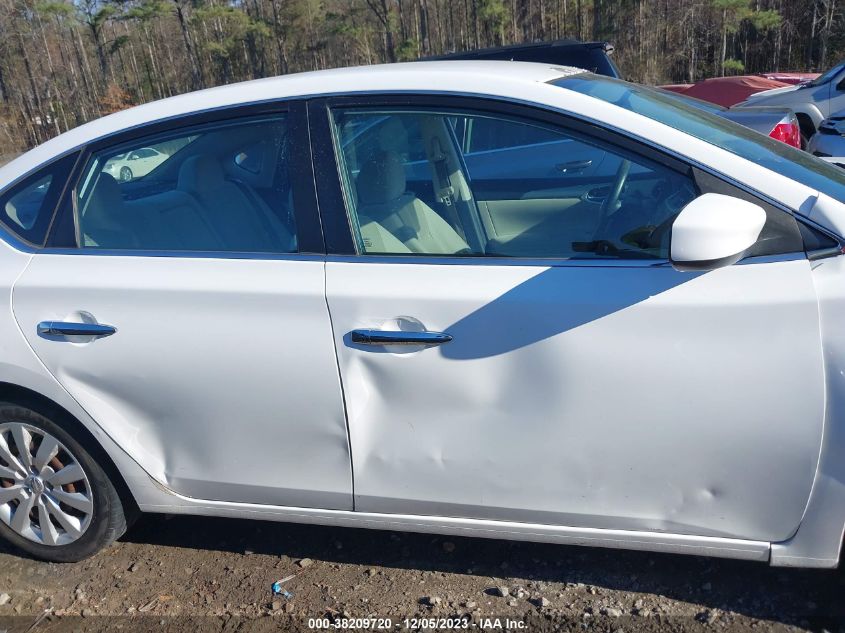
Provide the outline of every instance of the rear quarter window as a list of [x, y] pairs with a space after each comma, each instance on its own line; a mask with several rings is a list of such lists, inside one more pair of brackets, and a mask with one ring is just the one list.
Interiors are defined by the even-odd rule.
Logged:
[[21, 239], [33, 245], [40, 246], [44, 244], [54, 213], [71, 171], [78, 157], [78, 152], [57, 160], [29, 175], [0, 194], [0, 221], [6, 230]]

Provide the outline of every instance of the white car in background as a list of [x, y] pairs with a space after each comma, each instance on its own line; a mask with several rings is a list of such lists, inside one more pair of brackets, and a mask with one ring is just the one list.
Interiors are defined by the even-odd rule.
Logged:
[[[315, 72], [226, 86], [125, 110], [67, 132], [0, 168], [0, 286], [8, 308], [0, 313], [0, 534], [36, 558], [65, 562], [91, 555], [122, 534], [136, 511], [214, 515], [724, 556], [793, 566], [835, 567], [839, 560], [845, 516], [845, 173], [812, 156], [654, 90], [571, 68], [530, 63], [442, 61]], [[107, 167], [114, 158], [161, 142], [177, 148], [144, 178], [121, 181]]]
[[143, 147], [111, 158], [105, 166], [105, 171], [120, 181], [124, 182], [147, 175], [170, 156], [152, 147]]

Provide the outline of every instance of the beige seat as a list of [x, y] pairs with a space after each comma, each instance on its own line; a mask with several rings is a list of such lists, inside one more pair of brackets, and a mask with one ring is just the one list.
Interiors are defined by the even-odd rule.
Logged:
[[181, 166], [178, 179], [178, 189], [188, 195], [199, 204], [203, 217], [222, 242], [224, 250], [252, 252], [292, 252], [295, 248], [295, 239], [283, 223], [254, 190], [245, 183], [238, 184], [227, 179], [223, 169], [219, 162], [207, 155], [198, 155], [188, 158]]
[[221, 248], [220, 240], [204, 220], [195, 202], [185, 193], [173, 191], [156, 194], [131, 201], [124, 201], [117, 181], [108, 174], [102, 173], [83, 208], [80, 223], [83, 246], [113, 249], [177, 250], [217, 251]]
[[[404, 168], [396, 152], [383, 152], [363, 166], [357, 178], [358, 207], [357, 212], [363, 240], [369, 253], [387, 253], [406, 252], [430, 254], [457, 254], [470, 251], [468, 245], [449, 223], [411, 192], [406, 192], [406, 178]], [[399, 251], [399, 243], [406, 248]]]
[[101, 173], [98, 180], [86, 202], [82, 205], [79, 223], [82, 240], [82, 246], [89, 247], [116, 248], [139, 248], [138, 234], [141, 226], [139, 218], [130, 211], [123, 199], [117, 181], [109, 174]]

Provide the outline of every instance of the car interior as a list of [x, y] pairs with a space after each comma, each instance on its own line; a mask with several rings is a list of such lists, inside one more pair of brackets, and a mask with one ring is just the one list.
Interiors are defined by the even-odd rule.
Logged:
[[[663, 167], [525, 123], [474, 116], [448, 114], [349, 110], [334, 112], [347, 195], [357, 220], [362, 250], [367, 253], [441, 255], [480, 255], [514, 257], [595, 257], [666, 258], [670, 226], [676, 214], [699, 193], [691, 177]], [[514, 144], [492, 147], [482, 141], [495, 128], [499, 139], [508, 137], [507, 126], [514, 126]]]
[[[79, 243], [84, 247], [118, 249], [260, 252], [289, 253], [296, 250], [291, 184], [288, 172], [286, 129], [282, 118], [213, 127], [184, 138], [162, 138], [156, 144], [147, 139], [139, 140], [134, 147], [116, 147], [93, 158], [77, 192]], [[174, 147], [178, 148], [150, 173], [127, 182], [119, 182], [103, 168], [111, 158], [141, 147], [153, 147], [166, 154]]]

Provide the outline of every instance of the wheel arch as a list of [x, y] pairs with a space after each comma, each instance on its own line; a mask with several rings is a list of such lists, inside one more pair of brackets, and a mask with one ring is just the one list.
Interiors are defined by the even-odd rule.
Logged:
[[109, 454], [86, 426], [75, 416], [55, 401], [29, 388], [9, 382], [0, 381], [0, 401], [28, 407], [49, 418], [67, 432], [87, 450], [108, 475], [119, 495], [128, 521], [139, 512], [138, 505], [123, 475]]
[[798, 121], [801, 133], [808, 139], [816, 133], [816, 124], [807, 112], [796, 112], [795, 114]]

